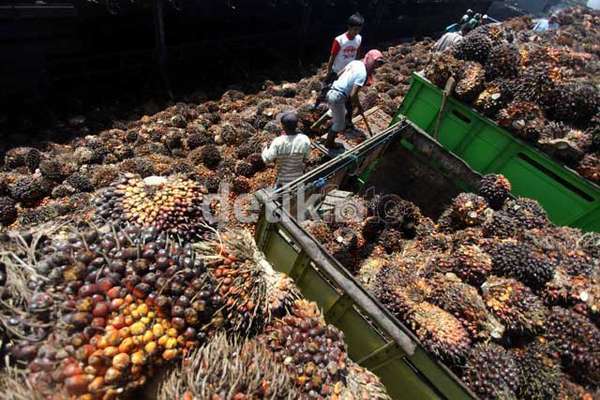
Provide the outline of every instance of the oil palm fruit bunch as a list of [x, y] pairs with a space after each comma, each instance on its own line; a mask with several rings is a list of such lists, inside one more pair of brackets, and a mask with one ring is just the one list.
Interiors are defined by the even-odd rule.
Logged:
[[561, 376], [561, 371], [559, 363], [551, 356], [552, 350], [544, 337], [538, 337], [531, 343], [522, 348], [518, 348], [514, 350], [514, 356], [517, 361], [520, 372], [520, 379], [521, 385], [518, 392], [519, 398], [530, 400], [536, 400], [557, 399], [560, 391], [561, 384], [560, 380]]
[[29, 206], [49, 195], [52, 189], [53, 185], [49, 180], [41, 176], [35, 175], [25, 176], [18, 178], [8, 187], [10, 195], [14, 200]]
[[452, 364], [457, 364], [461, 362], [468, 352], [471, 345], [471, 341], [468, 332], [456, 317], [439, 307], [427, 302], [419, 302], [415, 303], [410, 303], [406, 315], [406, 322], [426, 349], [438, 357]]
[[472, 193], [460, 193], [453, 201], [450, 209], [451, 225], [459, 229], [462, 229], [468, 227], [481, 225], [486, 218], [489, 208], [487, 203], [484, 198]]
[[518, 73], [518, 68], [520, 56], [517, 48], [513, 45], [501, 43], [491, 48], [485, 67], [486, 77], [489, 81], [493, 81], [494, 79], [503, 78], [511, 79], [516, 77]]
[[436, 55], [425, 69], [424, 73], [426, 78], [440, 88], [444, 88], [449, 78], [452, 77], [458, 78], [463, 62], [456, 59], [455, 57], [448, 53], [441, 53], [443, 54]]
[[26, 167], [30, 172], [34, 172], [38, 166], [41, 160], [41, 152], [35, 148], [29, 147], [17, 147], [7, 151], [7, 152], [4, 158], [4, 164], [7, 169], [16, 169], [20, 167]]
[[495, 118], [498, 112], [509, 104], [513, 99], [513, 92], [510, 80], [498, 79], [487, 84], [474, 102], [474, 106], [485, 115], [491, 118]]
[[517, 236], [519, 229], [517, 221], [505, 212], [501, 210], [493, 213], [490, 219], [485, 221], [482, 227], [484, 236], [488, 238], [508, 239]]
[[492, 343], [477, 343], [470, 352], [464, 367], [462, 379], [467, 385], [472, 390], [482, 399], [488, 400], [505, 399], [516, 399], [520, 385], [519, 372], [519, 368], [516, 361], [511, 353], [499, 345]]
[[161, 400], [186, 399], [190, 400], [213, 399], [278, 399], [301, 398], [300, 394], [294, 385], [294, 379], [284, 364], [276, 361], [275, 357], [265, 345], [253, 339], [247, 341], [237, 338], [229, 339], [225, 334], [219, 333], [206, 344], [188, 356], [178, 368], [169, 373], [166, 379], [161, 382], [157, 398]]
[[474, 61], [483, 65], [486, 63], [489, 54], [492, 48], [492, 42], [486, 35], [482, 34], [473, 33], [464, 37], [453, 49], [453, 55], [458, 59], [468, 61]]
[[551, 345], [558, 349], [563, 367], [570, 372], [572, 376], [583, 383], [597, 384], [600, 379], [600, 359], [598, 356], [600, 349], [600, 330], [585, 317], [573, 311], [557, 306], [552, 308], [546, 327], [547, 337]]
[[9, 197], [3, 196], [0, 199], [0, 224], [6, 226], [10, 225], [17, 220], [18, 213], [15, 201]]
[[536, 200], [527, 198], [518, 198], [515, 200], [507, 200], [502, 209], [505, 212], [515, 220], [521, 229], [528, 229], [545, 228], [549, 226], [550, 222], [544, 209]]
[[542, 111], [537, 104], [529, 101], [515, 100], [498, 112], [497, 119], [498, 124], [508, 129], [517, 136], [528, 141], [536, 142], [540, 136], [542, 130], [545, 124], [544, 117]]
[[490, 207], [496, 210], [500, 209], [509, 196], [512, 187], [509, 181], [502, 175], [492, 174], [488, 174], [481, 179], [478, 194], [486, 200]]
[[597, 277], [590, 277], [583, 275], [572, 275], [568, 273], [564, 267], [560, 266], [556, 270], [555, 274], [552, 280], [547, 283], [542, 294], [543, 299], [547, 304], [567, 306], [580, 313], [587, 316], [593, 321], [597, 320], [600, 313], [600, 287]]
[[548, 94], [545, 103], [545, 109], [549, 115], [554, 119], [578, 125], [587, 126], [593, 116], [597, 114], [600, 106], [600, 98], [597, 87], [591, 83], [570, 82], [561, 84], [555, 86], [553, 92]]
[[349, 361], [348, 371], [346, 379], [346, 386], [339, 397], [343, 400], [389, 400], [391, 399], [382, 383], [376, 375], [355, 363], [351, 361]]
[[556, 265], [550, 258], [530, 244], [524, 242], [506, 241], [494, 244], [489, 251], [493, 264], [493, 272], [499, 275], [513, 277], [519, 280], [527, 285], [535, 291], [542, 290], [547, 282], [551, 280], [554, 274]]
[[437, 273], [431, 279], [431, 291], [428, 297], [429, 301], [455, 316], [467, 330], [473, 339], [484, 338], [492, 338], [497, 339], [501, 338], [504, 332], [504, 328], [500, 322], [487, 311], [486, 305], [476, 289], [470, 285], [463, 283], [455, 274], [441, 274]]
[[385, 228], [379, 237], [379, 241], [387, 253], [390, 254], [396, 252], [402, 251], [404, 238], [401, 232], [395, 229], [391, 228]]
[[529, 288], [515, 279], [492, 276], [482, 285], [483, 297], [488, 308], [505, 326], [508, 332], [515, 335], [525, 335], [538, 333], [543, 329], [546, 322], [547, 314], [547, 310], [540, 299], [533, 294]]
[[597, 183], [600, 182], [600, 157], [595, 154], [586, 154], [583, 158], [578, 164], [576, 169], [579, 174], [593, 182]]
[[102, 193], [96, 202], [97, 214], [101, 219], [110, 219], [118, 224], [133, 223], [144, 227], [148, 226], [155, 227], [159, 230], [187, 238], [195, 237], [204, 234], [208, 228], [204, 218], [204, 199], [200, 185], [196, 182], [179, 177], [165, 178], [153, 177], [142, 179], [130, 174], [125, 174]]
[[515, 89], [515, 97], [520, 100], [532, 102], [538, 104], [542, 109], [546, 109], [545, 106], [550, 104], [555, 93], [555, 87], [563, 81], [563, 73], [561, 69], [552, 65], [544, 63], [537, 63], [526, 68], [518, 79]]
[[493, 264], [492, 259], [483, 249], [476, 245], [461, 245], [453, 253], [449, 263], [449, 270], [453, 272], [466, 282], [472, 285], [477, 286], [481, 285], [491, 273]]
[[342, 332], [330, 325], [326, 324], [316, 304], [303, 300], [296, 300], [293, 305], [290, 314], [271, 322], [262, 334], [258, 336], [258, 340], [274, 353], [276, 361], [283, 363], [293, 377], [295, 385], [302, 395], [311, 398], [325, 398], [340, 394], [345, 385], [348, 372], [348, 360]]
[[475, 100], [484, 89], [485, 77], [485, 71], [479, 62], [466, 62], [460, 73], [459, 78], [454, 91], [457, 98], [461, 100], [469, 103]]
[[358, 268], [357, 279], [364, 288], [369, 292], [375, 294], [379, 285], [378, 275], [381, 270], [389, 265], [387, 257], [376, 256], [372, 256], [362, 261], [362, 262]]

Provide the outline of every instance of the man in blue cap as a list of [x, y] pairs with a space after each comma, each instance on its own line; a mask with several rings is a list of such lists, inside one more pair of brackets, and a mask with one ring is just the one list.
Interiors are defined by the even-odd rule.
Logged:
[[298, 124], [298, 115], [294, 112], [287, 112], [282, 115], [280, 119], [283, 129], [282, 135], [275, 138], [269, 147], [264, 149], [262, 153], [262, 158], [265, 163], [275, 163], [277, 171], [276, 187], [281, 187], [291, 182], [300, 177], [304, 174], [305, 165], [305, 161], [310, 151], [310, 139], [305, 135], [299, 132], [297, 128]]

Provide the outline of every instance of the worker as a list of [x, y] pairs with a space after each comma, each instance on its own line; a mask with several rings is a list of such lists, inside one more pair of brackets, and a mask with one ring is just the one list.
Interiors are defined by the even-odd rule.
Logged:
[[466, 12], [459, 21], [459, 22], [454, 23], [446, 27], [445, 32], [449, 33], [450, 32], [459, 32], [462, 26], [463, 26], [470, 21], [474, 14], [473, 10], [469, 8]]
[[[335, 37], [332, 43], [330, 54], [326, 69], [326, 74], [321, 93], [317, 99], [314, 108], [317, 108], [320, 103], [326, 100], [326, 95], [330, 88], [332, 83], [336, 80], [339, 74], [348, 64], [356, 59], [362, 40], [361, 32], [365, 21], [360, 13], [355, 13], [348, 18], [347, 25], [347, 31]], [[346, 108], [351, 110], [351, 104], [348, 103]]]
[[283, 134], [274, 139], [271, 144], [262, 151], [262, 158], [265, 163], [271, 163], [275, 162], [277, 172], [276, 187], [281, 187], [304, 175], [305, 161], [310, 151], [310, 139], [305, 135], [298, 131], [298, 115], [294, 112], [286, 112], [281, 115], [280, 120], [283, 130]]
[[335, 80], [327, 94], [327, 102], [332, 115], [332, 126], [327, 136], [326, 147], [330, 149], [334, 149], [339, 146], [335, 143], [335, 139], [338, 133], [344, 131], [346, 124], [346, 110], [345, 103], [349, 100], [353, 106], [361, 108], [358, 97], [360, 89], [366, 84], [370, 83], [372, 79], [372, 75], [377, 68], [384, 63], [383, 54], [378, 50], [371, 50], [365, 54], [364, 60], [356, 60], [349, 63], [342, 71], [337, 80]]
[[477, 13], [465, 24], [470, 28], [468, 29], [472, 30], [476, 28], [481, 25], [483, 16], [482, 15], [481, 13]]
[[534, 23], [533, 31], [538, 32], [543, 32], [551, 30], [555, 30], [559, 28], [558, 19], [555, 15], [552, 15], [549, 19], [545, 18], [543, 18], [537, 19], [533, 21]]
[[432, 48], [433, 52], [441, 53], [450, 49], [461, 41], [466, 34], [470, 31], [468, 24], [464, 24], [459, 32], [447, 32], [436, 42]]
[[461, 26], [470, 21], [474, 14], [474, 12], [472, 9], [468, 9], [459, 22]]

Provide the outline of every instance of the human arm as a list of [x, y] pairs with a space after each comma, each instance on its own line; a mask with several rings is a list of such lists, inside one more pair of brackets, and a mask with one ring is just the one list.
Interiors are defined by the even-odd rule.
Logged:
[[334, 38], [331, 48], [330, 53], [330, 57], [328, 61], [327, 68], [327, 77], [331, 74], [333, 66], [334, 61], [339, 52], [341, 48], [339, 42], [335, 39]]
[[270, 145], [269, 147], [265, 147], [262, 152], [262, 157], [263, 161], [265, 164], [272, 163], [277, 158], [278, 152], [278, 146], [277, 139], [275, 139]]

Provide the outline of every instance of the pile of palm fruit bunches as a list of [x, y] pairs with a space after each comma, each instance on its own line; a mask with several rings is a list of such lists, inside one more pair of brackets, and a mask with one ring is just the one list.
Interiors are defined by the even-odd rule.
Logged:
[[600, 12], [582, 8], [572, 8], [561, 11], [557, 16], [560, 28], [544, 32], [534, 32], [524, 19], [510, 20], [500, 24], [485, 25], [470, 32], [451, 51], [435, 56], [425, 70], [425, 76], [439, 87], [444, 88], [449, 77], [453, 76], [457, 83], [453, 95], [458, 99], [469, 104], [519, 138], [537, 146], [560, 162], [574, 169], [582, 176], [595, 183], [600, 182], [600, 98], [599, 81], [600, 55], [598, 44], [600, 40]]
[[330, 224], [325, 220], [304, 222], [305, 227], [346, 268], [355, 275], [360, 283], [414, 333], [425, 349], [448, 366], [482, 399], [593, 399], [600, 395], [600, 233], [584, 233], [574, 228], [553, 226], [538, 203], [530, 199], [509, 197], [511, 185], [502, 175], [487, 175], [482, 180], [478, 193], [460, 193], [435, 223], [410, 202], [383, 196], [352, 199], [353, 208], [367, 210], [368, 215], [364, 220]]
[[198, 210], [202, 194], [195, 181], [176, 176], [168, 178], [151, 177], [144, 180], [127, 174], [97, 195], [97, 206], [92, 216], [86, 220], [75, 218], [70, 222], [43, 224], [30, 231], [7, 231], [0, 246], [0, 330], [2, 362], [0, 373], [0, 397], [14, 399], [71, 399], [86, 400], [124, 398], [143, 389], [145, 398], [172, 399], [283, 399], [294, 398], [327, 399], [388, 399], [386, 390], [375, 376], [349, 359], [343, 333], [325, 321], [317, 305], [302, 298], [290, 278], [273, 270], [257, 248], [250, 231], [216, 229], [203, 220]]

